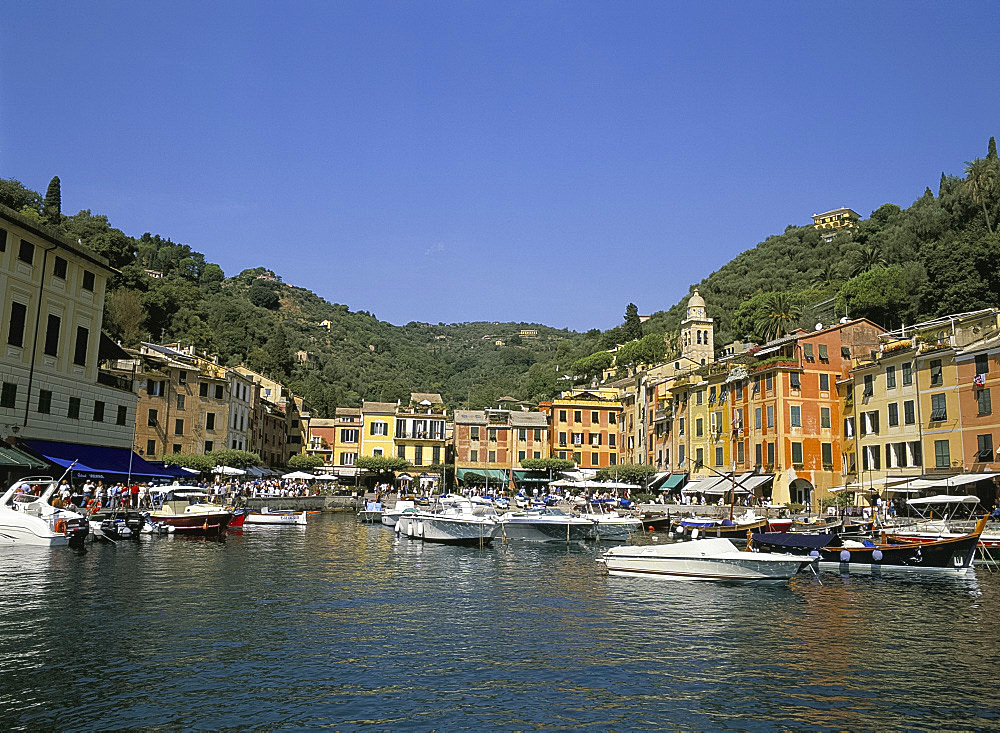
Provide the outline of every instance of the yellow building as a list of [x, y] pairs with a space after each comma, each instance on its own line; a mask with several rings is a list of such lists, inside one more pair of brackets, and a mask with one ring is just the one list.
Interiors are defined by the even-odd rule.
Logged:
[[364, 401], [360, 413], [361, 424], [360, 430], [347, 426], [342, 426], [338, 431], [337, 455], [345, 457], [349, 462], [339, 460], [339, 465], [353, 465], [354, 461], [349, 459], [351, 454], [366, 456], [392, 456], [394, 452], [394, 423], [397, 410], [397, 403]]
[[860, 218], [859, 214], [851, 209], [846, 207], [841, 207], [836, 209], [819, 214], [813, 214], [814, 228], [819, 229], [836, 229], [854, 227]]

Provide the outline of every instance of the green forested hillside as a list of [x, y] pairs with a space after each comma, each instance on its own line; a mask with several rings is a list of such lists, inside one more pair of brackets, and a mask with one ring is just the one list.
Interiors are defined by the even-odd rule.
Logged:
[[[889, 328], [945, 314], [1000, 305], [1000, 237], [996, 231], [1000, 217], [1000, 167], [994, 138], [990, 138], [985, 157], [966, 163], [963, 177], [941, 174], [936, 194], [929, 188], [906, 209], [888, 202], [862, 220], [855, 229], [841, 233], [828, 244], [812, 226], [787, 228], [734, 258], [696, 285], [708, 303], [716, 328], [717, 347], [737, 339], [762, 340], [775, 334], [774, 321], [783, 321], [786, 330], [796, 326], [809, 328], [818, 321], [829, 323], [843, 316], [867, 317]], [[686, 299], [667, 310], [656, 313], [643, 328], [668, 332], [678, 329]]]
[[[398, 327], [285, 283], [263, 266], [226, 279], [221, 268], [187, 245], [147, 233], [135, 239], [112, 227], [106, 218], [86, 210], [68, 217], [59, 211], [59, 183], [54, 179], [44, 197], [13, 179], [0, 179], [0, 203], [59, 231], [107, 257], [122, 272], [110, 284], [104, 328], [128, 346], [145, 339], [161, 342], [181, 341], [217, 353], [230, 364], [243, 363], [286, 382], [307, 401], [317, 416], [329, 416], [336, 405], [358, 405], [362, 399], [394, 401], [414, 391], [440, 391], [450, 406], [484, 407], [505, 395], [533, 401], [549, 398], [565, 385], [562, 374], [596, 375], [609, 365], [607, 356], [588, 356], [625, 342], [618, 361], [638, 363], [662, 356], [664, 339], [673, 346], [687, 297], [639, 326], [636, 308], [629, 303], [624, 324], [602, 333], [596, 329], [583, 334], [524, 323], [409, 324]], [[905, 210], [889, 202], [828, 243], [812, 226], [789, 227], [734, 258], [696, 285], [708, 302], [720, 347], [736, 339], [763, 341], [791, 328], [864, 315], [890, 328], [938, 315], [1000, 304], [1000, 163], [992, 137], [985, 156], [965, 164], [962, 176], [941, 175], [936, 194], [929, 188]], [[519, 339], [516, 335], [521, 328], [538, 329], [538, 337]], [[296, 361], [298, 350], [310, 352], [307, 362]]]
[[[112, 227], [105, 217], [82, 211], [69, 217], [46, 207], [43, 197], [14, 180], [0, 180], [0, 203], [105, 255], [121, 273], [110, 281], [104, 329], [130, 347], [142, 340], [189, 343], [218, 354], [229, 364], [244, 363], [286, 383], [304, 397], [316, 416], [329, 416], [335, 406], [356, 406], [364, 399], [387, 401], [408, 398], [410, 391], [440, 392], [450, 406], [488, 407], [504, 395], [534, 401], [550, 398], [559, 388], [558, 379], [574, 360], [599, 348], [599, 331], [583, 334], [528, 323], [388, 324], [363, 311], [353, 312], [345, 305], [330, 303], [308, 290], [283, 283], [276, 274], [261, 266], [227, 279], [221, 268], [187, 245], [147, 233], [135, 239]], [[523, 328], [537, 329], [538, 336], [521, 339], [517, 333]], [[307, 361], [297, 361], [296, 351], [308, 351]]]

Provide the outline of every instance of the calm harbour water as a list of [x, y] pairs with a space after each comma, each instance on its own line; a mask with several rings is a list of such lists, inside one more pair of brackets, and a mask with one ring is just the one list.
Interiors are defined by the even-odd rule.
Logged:
[[423, 544], [344, 515], [318, 518], [305, 528], [252, 528], [221, 543], [168, 536], [85, 551], [3, 548], [0, 563], [0, 728], [29, 730], [200, 729], [517, 729], [983, 730], [1000, 728], [1000, 707], [995, 694], [1000, 633], [1000, 577], [983, 571], [965, 578], [881, 578], [801, 575], [785, 586], [755, 587], [606, 577], [595, 546], [516, 545], [483, 550]]

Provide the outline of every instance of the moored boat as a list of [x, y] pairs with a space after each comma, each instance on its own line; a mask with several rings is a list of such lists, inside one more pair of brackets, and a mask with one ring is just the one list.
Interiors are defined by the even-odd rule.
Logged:
[[560, 509], [549, 507], [535, 509], [504, 514], [501, 518], [506, 539], [513, 540], [552, 542], [569, 542], [597, 539], [597, 523], [591, 519], [569, 515]]
[[58, 481], [50, 477], [28, 477], [14, 482], [0, 498], [0, 544], [48, 546], [52, 547], [83, 543], [89, 533], [89, 524], [82, 514], [51, 504], [58, 488]]
[[[887, 540], [894, 542], [927, 543], [940, 539], [950, 539], [966, 535], [973, 529], [975, 521], [968, 519], [979, 503], [978, 497], [970, 495], [939, 495], [907, 500], [907, 504], [917, 513], [918, 517], [909, 521], [897, 519], [895, 526], [885, 530]], [[995, 557], [1000, 555], [1000, 531], [988, 525], [980, 535], [978, 547], [981, 551]]]
[[364, 509], [360, 510], [357, 515], [359, 522], [374, 524], [380, 523], [382, 518], [384, 509], [382, 503], [378, 502], [367, 502]]
[[392, 508], [384, 508], [382, 514], [381, 523], [386, 526], [395, 527], [401, 516], [407, 511], [416, 512], [415, 503], [411, 500], [398, 500]]
[[631, 535], [642, 530], [642, 522], [636, 517], [620, 513], [616, 510], [611, 508], [614, 504], [614, 500], [606, 499], [591, 500], [578, 505], [583, 517], [591, 520], [596, 523], [596, 538], [600, 540], [621, 541], [627, 541]]
[[955, 537], [923, 542], [892, 541], [887, 538], [884, 542], [857, 541], [830, 534], [814, 535], [786, 533], [765, 533], [753, 535], [752, 541], [755, 546], [766, 549], [778, 549], [818, 559], [820, 568], [839, 571], [843, 573], [858, 572], [862, 573], [912, 571], [947, 572], [963, 574], [972, 566], [978, 541], [987, 520], [983, 516], [972, 532]]
[[298, 512], [282, 510], [270, 510], [268, 506], [263, 506], [260, 512], [251, 512], [246, 514], [244, 525], [251, 525], [296, 526], [305, 526], [307, 523], [307, 511]]
[[706, 581], [765, 582], [786, 581], [812, 562], [811, 558], [782, 553], [741, 551], [729, 540], [720, 537], [698, 540], [652, 545], [615, 547], [606, 551], [601, 559], [610, 575], [620, 576], [649, 577], [671, 580]]
[[466, 497], [451, 495], [439, 498], [430, 511], [420, 511], [404, 514], [397, 525], [397, 530], [411, 537], [431, 542], [480, 546], [488, 546], [503, 530], [492, 503], [488, 500], [476, 497]]
[[233, 516], [233, 512], [226, 507], [206, 502], [211, 496], [198, 487], [173, 485], [149, 490], [157, 506], [149, 515], [152, 521], [162, 523], [178, 532], [197, 534], [224, 534]]

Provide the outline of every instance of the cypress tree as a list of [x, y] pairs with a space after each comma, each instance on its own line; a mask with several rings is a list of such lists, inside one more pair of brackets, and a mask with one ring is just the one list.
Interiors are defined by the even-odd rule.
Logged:
[[938, 196], [939, 198], [944, 194], [946, 185], [946, 176], [943, 171], [940, 178]]
[[988, 147], [987, 160], [997, 160], [998, 158], [997, 147], [995, 137], [991, 136], [989, 140]]
[[49, 183], [44, 200], [43, 207], [43, 215], [50, 225], [57, 225], [61, 223], [61, 195], [60, 180], [58, 176], [54, 176]]

